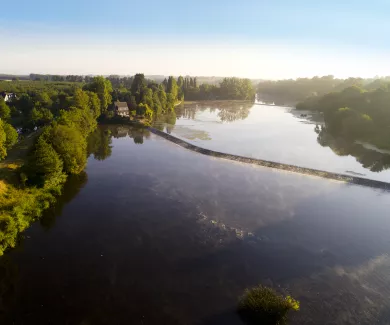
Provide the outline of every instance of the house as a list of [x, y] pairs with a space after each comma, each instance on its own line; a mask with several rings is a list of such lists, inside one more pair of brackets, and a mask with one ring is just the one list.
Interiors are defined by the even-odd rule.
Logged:
[[12, 93], [2, 92], [1, 91], [0, 96], [2, 96], [5, 102], [9, 102], [13, 100], [14, 99], [16, 99], [16, 94]]
[[115, 109], [115, 114], [121, 116], [128, 117], [129, 115], [129, 109], [127, 103], [125, 102], [116, 101], [115, 103], [114, 101]]

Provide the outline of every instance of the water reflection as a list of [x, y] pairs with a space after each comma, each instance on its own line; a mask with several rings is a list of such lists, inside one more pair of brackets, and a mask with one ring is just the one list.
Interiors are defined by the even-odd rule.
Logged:
[[322, 129], [324, 122], [322, 115], [311, 112], [299, 112], [292, 108], [286, 107], [258, 105], [250, 102], [230, 101], [207, 101], [203, 102], [192, 102], [176, 107], [176, 120], [172, 115], [168, 117], [163, 116], [157, 117], [153, 126], [159, 129], [198, 146], [216, 151], [278, 162], [332, 172], [354, 175], [382, 181], [390, 181], [389, 161], [390, 154], [382, 151], [374, 150], [367, 144], [348, 143], [345, 139], [333, 138]]
[[238, 120], [243, 120], [247, 118], [249, 114], [250, 110], [253, 106], [253, 102], [247, 101], [215, 101], [209, 102], [199, 102], [183, 105], [176, 108], [176, 112], [177, 118], [195, 119], [197, 112], [203, 112], [208, 111], [208, 113], [213, 114], [217, 113], [218, 118], [222, 122], [232, 122]]
[[69, 175], [65, 184], [62, 190], [62, 194], [56, 199], [56, 203], [44, 212], [42, 216], [39, 220], [42, 227], [47, 230], [51, 228], [55, 224], [56, 218], [62, 215], [63, 208], [75, 197], [86, 184], [88, 180], [88, 176], [86, 172], [83, 172], [77, 175]]
[[92, 154], [96, 160], [104, 160], [109, 157], [112, 153], [111, 138], [111, 130], [99, 127], [93, 132], [89, 135], [88, 140], [88, 147], [87, 145], [88, 156]]
[[[386, 170], [390, 168], [390, 155], [384, 153], [377, 150], [373, 150], [366, 148], [361, 144], [356, 143], [341, 137], [336, 137], [331, 134], [326, 127], [317, 125], [314, 130], [318, 135], [317, 139], [318, 143], [322, 146], [331, 148], [333, 152], [339, 156], [346, 156], [350, 155], [356, 158], [357, 161], [365, 168], [377, 173]], [[360, 176], [364, 176], [364, 175], [350, 171], [346, 171]]]

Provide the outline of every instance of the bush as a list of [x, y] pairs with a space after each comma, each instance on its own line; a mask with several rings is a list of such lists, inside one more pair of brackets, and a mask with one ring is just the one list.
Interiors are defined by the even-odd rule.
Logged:
[[284, 297], [278, 294], [272, 289], [260, 285], [251, 289], [247, 289], [239, 301], [238, 312], [243, 320], [247, 324], [276, 325], [286, 324], [287, 320], [287, 315], [290, 310], [299, 311], [299, 302], [295, 300], [290, 296]]

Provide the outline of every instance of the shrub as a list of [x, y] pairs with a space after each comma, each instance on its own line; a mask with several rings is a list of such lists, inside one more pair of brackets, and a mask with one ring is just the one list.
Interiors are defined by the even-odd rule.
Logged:
[[284, 297], [278, 294], [272, 289], [260, 285], [251, 289], [247, 289], [239, 301], [238, 312], [243, 320], [247, 324], [276, 325], [286, 324], [287, 320], [287, 315], [290, 310], [299, 311], [299, 302], [294, 299], [290, 296]]

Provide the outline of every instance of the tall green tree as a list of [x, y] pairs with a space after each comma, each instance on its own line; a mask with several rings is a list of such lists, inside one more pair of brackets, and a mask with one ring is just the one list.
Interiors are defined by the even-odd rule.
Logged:
[[89, 108], [92, 113], [94, 118], [96, 119], [100, 114], [100, 109], [101, 105], [100, 100], [97, 94], [93, 92], [88, 91], [86, 92], [89, 98], [89, 102], [88, 104]]
[[6, 104], [4, 100], [0, 95], [0, 118], [4, 120], [5, 120], [9, 119], [11, 115], [11, 111], [7, 104]]
[[175, 79], [171, 76], [168, 79], [167, 89], [167, 93], [171, 93], [174, 99], [175, 100], [176, 100], [178, 96], [178, 87]]
[[132, 95], [139, 94], [140, 94], [144, 87], [146, 87], [147, 83], [144, 74], [139, 73], [135, 75], [131, 85], [131, 91]]
[[86, 86], [86, 90], [89, 90], [95, 92], [98, 96], [100, 101], [101, 113], [102, 114], [106, 112], [108, 107], [112, 102], [112, 96], [111, 94], [113, 90], [112, 87], [111, 82], [102, 76], [98, 76], [93, 78], [92, 83]]
[[4, 123], [1, 119], [0, 121], [0, 160], [4, 160], [7, 155], [6, 140], [6, 133], [4, 129]]
[[45, 141], [51, 144], [56, 152], [59, 156], [63, 162], [63, 168], [65, 173], [72, 174], [77, 174], [81, 172], [85, 167], [86, 163], [86, 148], [87, 146], [85, 138], [80, 132], [77, 128], [71, 127], [64, 125], [54, 125], [47, 130], [44, 137]]
[[18, 134], [16, 130], [11, 124], [4, 122], [3, 123], [3, 128], [6, 135], [6, 139], [5, 144], [7, 151], [11, 149], [16, 143], [18, 139]]
[[57, 183], [63, 179], [63, 163], [59, 156], [52, 146], [52, 145], [45, 141], [44, 137], [40, 136], [36, 143], [32, 154], [29, 158], [28, 163], [26, 170], [29, 183], [37, 185], [42, 187], [49, 183], [52, 184]]

